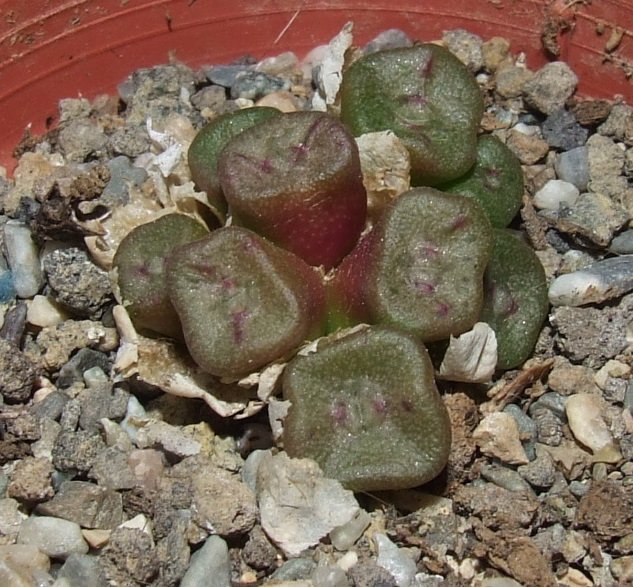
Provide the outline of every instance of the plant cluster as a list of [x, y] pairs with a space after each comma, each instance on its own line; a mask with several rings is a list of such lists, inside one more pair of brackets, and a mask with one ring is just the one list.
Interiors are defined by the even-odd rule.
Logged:
[[[136, 326], [183, 341], [198, 366], [217, 377], [239, 378], [277, 360], [292, 359], [283, 376], [283, 393], [292, 404], [284, 425], [284, 446], [290, 455], [313, 457], [327, 473], [354, 490], [401, 488], [418, 485], [436, 476], [448, 461], [451, 424], [434, 382], [433, 366], [424, 345], [464, 333], [480, 320], [488, 323], [497, 334], [500, 368], [516, 367], [530, 355], [547, 311], [545, 279], [540, 263], [530, 248], [506, 228], [520, 208], [523, 189], [521, 165], [508, 148], [493, 136], [477, 136], [484, 103], [476, 80], [459, 60], [443, 47], [424, 43], [410, 48], [385, 50], [361, 57], [345, 70], [340, 93], [340, 115], [310, 111], [290, 113], [255, 107], [219, 116], [201, 130], [188, 153], [192, 177], [222, 220], [228, 212], [232, 222], [212, 231], [185, 215], [171, 214], [133, 230], [122, 242], [114, 259], [122, 298]], [[384, 129], [396, 134], [410, 153], [412, 189], [388, 204], [370, 227], [356, 136]], [[315, 352], [291, 358], [303, 343], [362, 322], [372, 326], [353, 334], [322, 339]]]

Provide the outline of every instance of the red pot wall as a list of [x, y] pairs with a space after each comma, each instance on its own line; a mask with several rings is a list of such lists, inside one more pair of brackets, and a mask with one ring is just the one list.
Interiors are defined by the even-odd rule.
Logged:
[[[526, 52], [530, 68], [537, 68], [548, 59], [540, 44], [543, 26], [561, 24], [569, 28], [557, 36], [561, 58], [567, 61], [581, 78], [579, 94], [598, 98], [631, 97], [631, 82], [626, 75], [627, 66], [633, 71], [633, 0], [498, 0], [241, 0], [0, 0], [0, 164], [12, 169], [15, 163], [10, 153], [28, 124], [36, 135], [55, 122], [58, 99], [82, 95], [91, 98], [100, 93], [111, 92], [135, 68], [166, 62], [171, 55], [192, 66], [229, 61], [247, 52], [259, 58], [292, 49], [301, 56], [314, 46], [326, 42], [349, 20], [354, 21], [356, 42], [363, 43], [385, 28], [398, 27], [420, 40], [437, 39], [445, 29], [465, 28], [486, 38], [497, 35], [511, 39], [513, 50]], [[614, 30], [623, 32], [621, 40], [609, 55], [614, 62], [605, 61], [605, 47], [614, 43]]]

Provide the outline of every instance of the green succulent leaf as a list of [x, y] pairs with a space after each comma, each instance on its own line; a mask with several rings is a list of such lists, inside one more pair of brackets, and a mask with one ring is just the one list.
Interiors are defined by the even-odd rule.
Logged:
[[328, 476], [338, 479], [346, 487], [355, 491], [397, 489], [417, 486], [434, 478], [446, 464], [450, 448], [451, 436], [448, 414], [435, 386], [432, 365], [425, 348], [411, 336], [391, 329], [372, 327], [327, 344], [315, 353], [297, 357], [286, 368], [283, 381], [284, 397], [292, 403], [284, 423], [283, 445], [290, 456], [314, 459]]
[[221, 155], [218, 166], [221, 186], [229, 204], [236, 224], [245, 226], [298, 255], [309, 264], [329, 268], [337, 264], [354, 246], [365, 224], [367, 201], [362, 179], [358, 149], [353, 138], [337, 118], [320, 112], [292, 112], [263, 122], [245, 131], [230, 141]]
[[227, 210], [226, 202], [222, 193], [218, 177], [217, 166], [219, 155], [229, 141], [243, 131], [263, 121], [281, 115], [280, 111], [271, 107], [251, 107], [222, 114], [208, 123], [197, 133], [188, 150], [188, 161], [192, 178], [198, 189], [205, 191], [210, 204], [221, 217]]
[[212, 375], [236, 378], [254, 371], [268, 363], [281, 358], [307, 340], [321, 334], [324, 317], [324, 292], [320, 274], [295, 255], [276, 246], [247, 229], [232, 226], [218, 229], [203, 239], [174, 249], [167, 260], [167, 285], [170, 298], [181, 320], [186, 344], [195, 362]]
[[369, 132], [391, 130], [400, 138], [410, 153], [412, 185], [435, 185], [460, 177], [475, 163], [477, 131], [483, 112], [483, 99], [477, 81], [461, 61], [446, 49], [433, 44], [420, 44], [412, 47], [383, 50], [365, 56], [354, 62], [344, 73], [340, 92], [341, 100], [341, 118], [355, 136]]
[[328, 298], [332, 323], [339, 325], [346, 314], [354, 321], [384, 324], [419, 336], [425, 342], [439, 340], [467, 331], [478, 319], [483, 303], [483, 275], [492, 250], [492, 234], [489, 220], [477, 202], [470, 198], [441, 192], [433, 188], [415, 188], [395, 199], [372, 230], [341, 264], [329, 285]]
[[549, 308], [546, 279], [542, 264], [532, 249], [517, 236], [508, 230], [496, 229], [494, 233], [494, 246], [492, 255], [485, 274], [485, 301], [481, 319], [489, 324], [496, 333], [498, 348], [497, 368], [506, 369], [517, 367], [529, 357], [533, 350]]
[[122, 300], [135, 326], [140, 329], [147, 329], [157, 333], [176, 338], [183, 338], [179, 320], [168, 296], [165, 281], [165, 258], [173, 248], [179, 245], [202, 238], [208, 234], [208, 229], [194, 219], [183, 214], [174, 213], [163, 216], [154, 221], [136, 227], [120, 243], [113, 260], [113, 266], [117, 271], [117, 281]]
[[516, 215], [521, 205], [524, 187], [523, 174], [520, 162], [516, 156], [507, 146], [494, 136], [488, 135], [481, 135], [477, 143], [477, 159], [475, 165], [463, 176], [453, 181], [442, 185], [440, 190], [471, 197], [478, 201], [488, 215], [493, 226], [497, 228], [505, 228]]

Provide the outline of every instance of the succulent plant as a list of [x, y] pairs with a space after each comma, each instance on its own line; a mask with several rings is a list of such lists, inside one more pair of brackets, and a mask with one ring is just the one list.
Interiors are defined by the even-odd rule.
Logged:
[[485, 274], [485, 302], [481, 318], [493, 328], [497, 336], [498, 354], [497, 367], [501, 369], [514, 368], [526, 360], [533, 350], [543, 323], [547, 315], [549, 305], [548, 300], [546, 278], [542, 264], [532, 249], [516, 235], [508, 230], [496, 229], [494, 233], [494, 246], [491, 258]]
[[206, 236], [209, 231], [200, 222], [186, 215], [174, 213], [160, 217], [156, 220], [136, 227], [120, 243], [113, 260], [113, 266], [116, 270], [119, 289], [122, 301], [137, 328], [144, 329], [175, 338], [182, 339], [182, 333], [178, 316], [168, 296], [165, 281], [165, 258], [174, 247]]
[[489, 220], [477, 202], [467, 197], [444, 193], [429, 187], [412, 189], [394, 200], [376, 225], [341, 264], [329, 285], [330, 327], [357, 322], [385, 324], [416, 335], [425, 342], [443, 339], [466, 331], [477, 321], [483, 304], [483, 274], [492, 250], [492, 234]]
[[344, 72], [340, 93], [341, 99], [341, 118], [355, 136], [374, 131], [391, 130], [400, 138], [411, 154], [411, 185], [435, 185], [460, 177], [470, 169], [476, 158], [477, 131], [483, 112], [483, 99], [477, 81], [461, 61], [446, 49], [433, 44], [420, 44], [412, 47], [384, 50], [361, 57]]
[[367, 200], [362, 180], [359, 156], [355, 141], [337, 118], [320, 112], [292, 112], [264, 121], [246, 130], [231, 140], [221, 154], [218, 165], [220, 184], [230, 206], [234, 222], [249, 228], [299, 256], [311, 265], [322, 265], [327, 269], [337, 264], [354, 246], [365, 224]]
[[[524, 190], [520, 162], [503, 143], [491, 136], [476, 136], [484, 105], [476, 80], [455, 56], [435, 44], [381, 51], [360, 58], [344, 72], [341, 90], [341, 119], [322, 112], [281, 113], [271, 108], [251, 108], [219, 117], [200, 131], [188, 153], [192, 176], [222, 219], [228, 211], [232, 221], [210, 233], [192, 218], [172, 214], [134, 230], [121, 244], [115, 258], [121, 294], [135, 325], [184, 340], [192, 358], [206, 373], [236, 380], [275, 361], [290, 359], [283, 376], [283, 394], [292, 403], [284, 424], [283, 443], [290, 456], [314, 458], [324, 471], [354, 491], [413, 487], [434, 478], [446, 464], [450, 447], [450, 421], [434, 382], [433, 367], [424, 343], [441, 353], [449, 336], [467, 332], [477, 321], [485, 321], [496, 331], [500, 368], [515, 368], [531, 354], [548, 307], [543, 267], [532, 250], [505, 228], [517, 213]], [[367, 222], [367, 201], [354, 134], [392, 130], [410, 152], [413, 189], [392, 199], [361, 238]], [[318, 341], [315, 350], [295, 354], [304, 342], [361, 322], [372, 324], [350, 334], [338, 332]]]
[[281, 111], [270, 107], [252, 107], [229, 112], [219, 116], [207, 124], [197, 133], [188, 150], [188, 161], [192, 178], [198, 189], [206, 192], [209, 203], [219, 216], [224, 215], [228, 209], [218, 180], [217, 166], [219, 155], [230, 139], [239, 134], [244, 130], [262, 121], [280, 115]]
[[475, 165], [464, 175], [441, 186], [440, 190], [471, 197], [477, 200], [487, 214], [493, 226], [497, 228], [506, 227], [516, 215], [521, 205], [524, 187], [523, 174], [520, 161], [512, 151], [498, 139], [491, 135], [481, 135], [477, 142], [477, 157]]
[[432, 365], [425, 347], [411, 336], [389, 328], [371, 327], [325, 345], [315, 353], [295, 358], [287, 367], [283, 380], [284, 397], [292, 403], [285, 421], [283, 437], [284, 447], [290, 456], [313, 458], [327, 475], [340, 480], [345, 487], [354, 490], [380, 490], [413, 487], [432, 479], [442, 470], [448, 459], [451, 438], [448, 414], [435, 385]]
[[166, 263], [168, 293], [182, 324], [186, 344], [194, 361], [206, 371], [214, 375], [235, 378], [245, 375], [287, 354], [306, 340], [318, 336], [322, 331], [324, 320], [324, 287], [319, 273], [295, 255], [276, 246], [246, 228], [230, 226], [218, 229], [203, 239], [173, 249]]

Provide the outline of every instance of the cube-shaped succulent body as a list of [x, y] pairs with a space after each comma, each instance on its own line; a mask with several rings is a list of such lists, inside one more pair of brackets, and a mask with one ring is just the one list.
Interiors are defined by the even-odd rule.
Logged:
[[517, 367], [529, 357], [533, 350], [549, 308], [546, 278], [542, 264], [532, 249], [517, 235], [508, 230], [496, 229], [494, 233], [494, 247], [491, 259], [485, 274], [485, 302], [481, 319], [489, 324], [496, 333], [498, 348], [497, 368], [506, 369]]
[[324, 288], [319, 273], [295, 255], [276, 246], [247, 229], [238, 227], [224, 227], [213, 232], [207, 238], [176, 248], [167, 260], [167, 282], [170, 298], [180, 318], [187, 346], [195, 362], [211, 374], [234, 378], [253, 372], [267, 363], [281, 358], [307, 340], [321, 334], [324, 318]]
[[370, 327], [324, 346], [315, 353], [297, 357], [285, 370], [283, 383], [284, 397], [292, 403], [284, 424], [284, 448], [291, 456], [313, 458], [327, 475], [341, 481], [345, 487], [354, 490], [382, 490], [412, 487], [431, 480], [440, 472], [447, 462], [451, 440], [449, 416], [434, 384], [433, 367], [425, 348], [411, 336], [394, 330], [378, 327]]
[[163, 216], [158, 219], [134, 228], [120, 243], [113, 260], [113, 265], [117, 272], [117, 281], [122, 300], [135, 326], [139, 329], [147, 329], [157, 333], [181, 339], [182, 333], [178, 316], [169, 298], [166, 285], [165, 260], [173, 248], [179, 245], [202, 238], [208, 234], [208, 229], [194, 219], [183, 214], [174, 213]]
[[198, 189], [206, 192], [209, 203], [219, 216], [224, 215], [228, 209], [220, 185], [217, 169], [219, 155], [229, 141], [246, 129], [264, 120], [280, 115], [280, 111], [274, 108], [266, 107], [254, 107], [237, 110], [223, 114], [212, 120], [200, 130], [189, 147], [188, 154], [188, 161], [192, 178]]
[[235, 223], [249, 228], [299, 256], [311, 265], [322, 265], [327, 269], [337, 264], [354, 246], [365, 224], [367, 200], [362, 180], [358, 150], [354, 139], [337, 118], [320, 112], [292, 112], [264, 121], [238, 135], [228, 143], [221, 155], [218, 166], [221, 187], [229, 204]]
[[483, 304], [483, 274], [492, 250], [492, 239], [490, 223], [482, 208], [471, 198], [441, 192], [433, 188], [416, 188], [394, 199], [378, 222], [340, 266], [329, 285], [330, 328], [356, 322], [366, 322], [388, 325], [419, 336], [423, 342], [440, 340], [466, 331], [477, 321]]
[[422, 44], [411, 47], [384, 50], [366, 55], [355, 62], [344, 72], [341, 88], [341, 118], [356, 136], [369, 132], [391, 130], [399, 137], [409, 151], [411, 162], [411, 185], [435, 185], [460, 177], [475, 163], [477, 132], [483, 112], [483, 99], [476, 80], [463, 63], [445, 48], [432, 44]]

